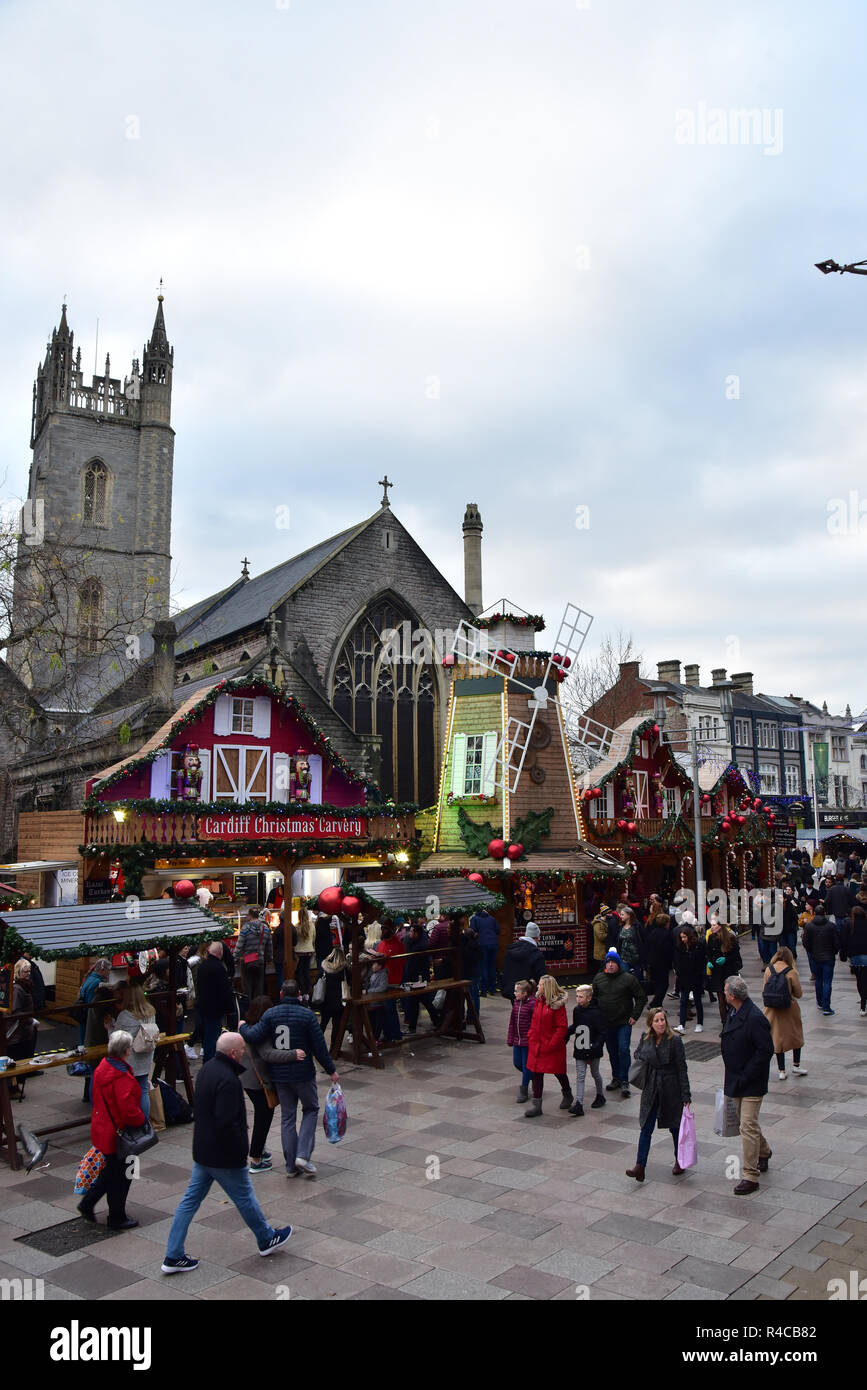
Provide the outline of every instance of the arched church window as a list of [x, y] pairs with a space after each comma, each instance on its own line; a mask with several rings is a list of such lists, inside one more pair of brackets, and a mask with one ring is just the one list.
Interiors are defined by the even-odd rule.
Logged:
[[381, 599], [364, 611], [340, 649], [334, 664], [330, 695], [333, 707], [357, 733], [375, 733], [381, 737], [381, 761], [380, 784], [384, 793], [402, 801], [416, 801], [423, 805], [432, 805], [436, 795], [437, 743], [437, 691], [432, 638], [425, 641], [416, 619], [394, 599]]
[[84, 495], [83, 518], [85, 524], [103, 527], [107, 525], [107, 507], [108, 473], [104, 464], [97, 459], [87, 465], [84, 474]]
[[85, 581], [79, 592], [78, 631], [79, 636], [78, 647], [80, 656], [94, 655], [98, 650], [102, 610], [102, 585], [98, 579], [92, 578]]

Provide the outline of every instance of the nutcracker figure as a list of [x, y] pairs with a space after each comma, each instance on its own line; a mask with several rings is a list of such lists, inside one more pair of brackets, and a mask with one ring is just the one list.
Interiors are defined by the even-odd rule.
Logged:
[[299, 750], [294, 759], [293, 776], [293, 798], [296, 802], [309, 803], [311, 794], [311, 772], [307, 755], [303, 750]]
[[184, 753], [182, 769], [180, 780], [180, 792], [182, 800], [199, 800], [202, 777], [202, 768], [197, 745], [188, 744]]

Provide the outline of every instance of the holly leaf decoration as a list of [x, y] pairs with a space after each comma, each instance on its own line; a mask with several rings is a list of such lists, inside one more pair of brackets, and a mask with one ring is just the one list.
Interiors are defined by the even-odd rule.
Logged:
[[461, 837], [469, 853], [480, 859], [488, 858], [488, 845], [491, 840], [498, 837], [498, 833], [488, 821], [480, 824], [471, 820], [461, 805], [458, 809], [458, 823]]
[[535, 851], [539, 846], [542, 837], [550, 835], [550, 822], [554, 812], [554, 807], [548, 807], [544, 811], [538, 812], [531, 811], [516, 821], [511, 832], [510, 843], [521, 843], [524, 847], [525, 853]]

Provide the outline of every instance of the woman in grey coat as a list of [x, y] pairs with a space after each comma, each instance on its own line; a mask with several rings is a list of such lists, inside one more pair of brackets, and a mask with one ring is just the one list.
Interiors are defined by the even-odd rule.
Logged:
[[656, 1007], [649, 1010], [646, 1016], [647, 1030], [634, 1054], [636, 1062], [642, 1063], [645, 1071], [639, 1117], [641, 1125], [636, 1165], [625, 1174], [643, 1183], [653, 1131], [656, 1126], [669, 1129], [674, 1143], [675, 1161], [672, 1171], [675, 1176], [684, 1172], [677, 1160], [678, 1138], [683, 1109], [692, 1104], [683, 1041], [671, 1028], [664, 1008]]

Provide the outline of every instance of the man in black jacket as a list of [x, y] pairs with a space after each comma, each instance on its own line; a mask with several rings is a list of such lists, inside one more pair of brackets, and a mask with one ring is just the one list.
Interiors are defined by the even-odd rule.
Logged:
[[234, 997], [231, 983], [223, 962], [223, 946], [216, 940], [209, 945], [207, 953], [198, 966], [196, 985], [197, 1009], [201, 1025], [202, 1045], [202, 1059], [205, 1064], [214, 1057], [218, 1040], [220, 1036], [224, 1015], [234, 1010]]
[[725, 1068], [724, 1094], [736, 1100], [743, 1154], [743, 1177], [734, 1189], [735, 1195], [748, 1195], [759, 1189], [759, 1172], [766, 1172], [772, 1152], [759, 1126], [759, 1113], [763, 1097], [767, 1093], [770, 1062], [774, 1052], [770, 1024], [762, 1011], [749, 999], [747, 985], [740, 976], [732, 976], [724, 982], [725, 997], [729, 1007], [721, 1038], [722, 1056]]
[[291, 1226], [275, 1229], [267, 1222], [255, 1198], [247, 1165], [249, 1149], [244, 1091], [240, 1080], [246, 1048], [243, 1040], [238, 1033], [225, 1033], [218, 1039], [216, 1055], [202, 1067], [195, 1089], [195, 1118], [193, 1138], [193, 1172], [189, 1186], [176, 1211], [168, 1239], [166, 1256], [161, 1267], [162, 1273], [189, 1272], [197, 1267], [198, 1261], [184, 1255], [184, 1242], [189, 1226], [215, 1180], [228, 1196], [256, 1237], [260, 1255], [268, 1256], [286, 1244], [292, 1233]]
[[547, 973], [545, 958], [539, 946], [540, 929], [533, 921], [526, 922], [525, 935], [508, 947], [503, 960], [501, 994], [512, 1001], [516, 982], [521, 978], [536, 983]]

